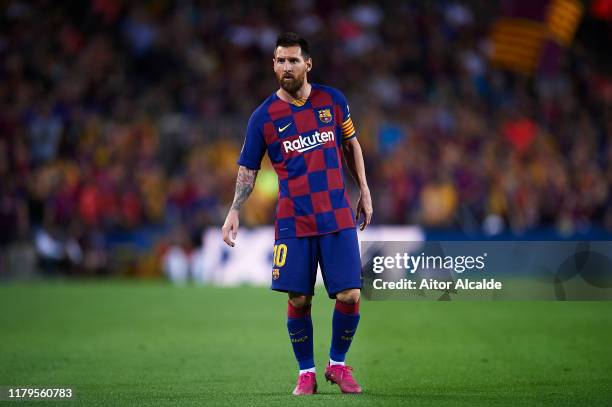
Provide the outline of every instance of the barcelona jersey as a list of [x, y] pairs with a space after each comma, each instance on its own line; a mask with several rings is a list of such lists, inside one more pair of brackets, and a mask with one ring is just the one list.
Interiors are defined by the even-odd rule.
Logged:
[[274, 93], [269, 97], [253, 112], [248, 123], [245, 139], [238, 164], [253, 170], [257, 170], [266, 151], [278, 176], [279, 190], [275, 224], [276, 239], [321, 235], [355, 227], [354, 215], [345, 190], [342, 163], [342, 143], [356, 136], [346, 99], [340, 91], [330, 87], [312, 84], [311, 93], [305, 102], [293, 104], [283, 101]]

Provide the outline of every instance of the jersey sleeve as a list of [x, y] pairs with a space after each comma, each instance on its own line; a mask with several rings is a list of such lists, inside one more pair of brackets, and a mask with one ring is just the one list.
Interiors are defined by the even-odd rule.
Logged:
[[343, 122], [341, 123], [342, 135], [342, 141], [346, 141], [356, 137], [356, 131], [351, 118], [349, 106], [345, 96], [342, 93], [338, 92], [339, 96], [340, 107], [342, 111], [343, 115]]
[[266, 150], [266, 144], [263, 136], [262, 129], [255, 113], [254, 113], [248, 121], [245, 139], [242, 148], [237, 164], [253, 170], [260, 170], [261, 161]]

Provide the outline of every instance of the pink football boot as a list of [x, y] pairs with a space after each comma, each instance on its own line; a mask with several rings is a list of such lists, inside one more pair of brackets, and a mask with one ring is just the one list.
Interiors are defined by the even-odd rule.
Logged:
[[358, 394], [362, 392], [361, 386], [353, 379], [352, 372], [353, 368], [349, 366], [339, 365], [329, 365], [326, 367], [325, 376], [326, 380], [338, 385], [343, 393], [349, 393]]
[[317, 389], [316, 374], [311, 372], [306, 372], [308, 373], [303, 373], [299, 375], [298, 379], [298, 383], [293, 391], [293, 395], [311, 395], [316, 393]]

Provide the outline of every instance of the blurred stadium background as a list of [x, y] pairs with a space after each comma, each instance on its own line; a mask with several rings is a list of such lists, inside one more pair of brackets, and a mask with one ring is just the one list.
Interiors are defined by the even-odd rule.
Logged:
[[[415, 302], [371, 301], [361, 307], [362, 321], [349, 357], [366, 392], [360, 398], [343, 398], [335, 388], [320, 382], [320, 395], [309, 400], [291, 398], [296, 369], [284, 326], [286, 298], [261, 287], [217, 287], [247, 282], [268, 285], [277, 179], [266, 158], [253, 193], [243, 210], [238, 246], [230, 250], [221, 242], [219, 230], [233, 196], [239, 151], [250, 112], [276, 88], [270, 59], [277, 32], [297, 30], [310, 40], [314, 59], [311, 80], [338, 87], [347, 95], [365, 157], [375, 211], [374, 224], [361, 236], [376, 240], [470, 239], [529, 240], [612, 240], [612, 0], [334, 1], [302, 0], [251, 2], [244, 1], [0, 0], [0, 375], [1, 386], [73, 387], [80, 406], [135, 405], [310, 405], [314, 402], [338, 405], [494, 405], [609, 406], [612, 392], [612, 302]], [[324, 366], [330, 339], [331, 305], [319, 288], [313, 311], [317, 363]], [[191, 279], [214, 284], [175, 286], [162, 280], [165, 275], [179, 283]]]
[[[277, 33], [288, 29], [300, 32], [311, 41], [315, 67], [310, 80], [337, 86], [348, 96], [364, 152], [375, 206], [375, 225], [417, 225], [431, 238], [512, 239], [605, 239], [612, 236], [612, 1], [602, 0], [363, 2], [273, 1], [266, 4], [230, 1], [149, 1], [134, 3], [117, 0], [70, 1], [66, 2], [5, 0], [0, 3], [0, 271], [3, 278], [31, 275], [36, 269], [48, 274], [161, 276], [165, 255], [170, 252], [187, 261], [201, 250], [203, 230], [220, 226], [233, 195], [237, 158], [250, 112], [277, 87], [271, 69], [271, 53]], [[277, 192], [276, 177], [267, 159], [254, 193], [243, 211], [243, 227], [271, 224]]]
[[[207, 229], [218, 230], [233, 196], [237, 158], [250, 112], [277, 87], [271, 69], [272, 50], [277, 33], [290, 29], [301, 33], [311, 41], [315, 66], [310, 79], [340, 88], [348, 97], [365, 155], [375, 211], [374, 225], [409, 225], [413, 233], [428, 239], [610, 239], [612, 230], [612, 0], [565, 0], [364, 2], [299, 0], [258, 3], [231, 1], [32, 1], [0, 0], [0, 276], [5, 280], [37, 274], [161, 276], [165, 267], [184, 269], [202, 256], [202, 237]], [[276, 177], [266, 158], [253, 194], [242, 213], [243, 230], [272, 223], [277, 192]]]

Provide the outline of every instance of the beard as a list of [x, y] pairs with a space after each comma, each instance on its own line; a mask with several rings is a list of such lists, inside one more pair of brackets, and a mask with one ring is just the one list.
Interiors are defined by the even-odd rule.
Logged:
[[305, 73], [301, 76], [292, 76], [290, 77], [283, 75], [278, 76], [277, 79], [281, 88], [290, 94], [295, 95], [298, 90], [303, 86], [305, 77]]

